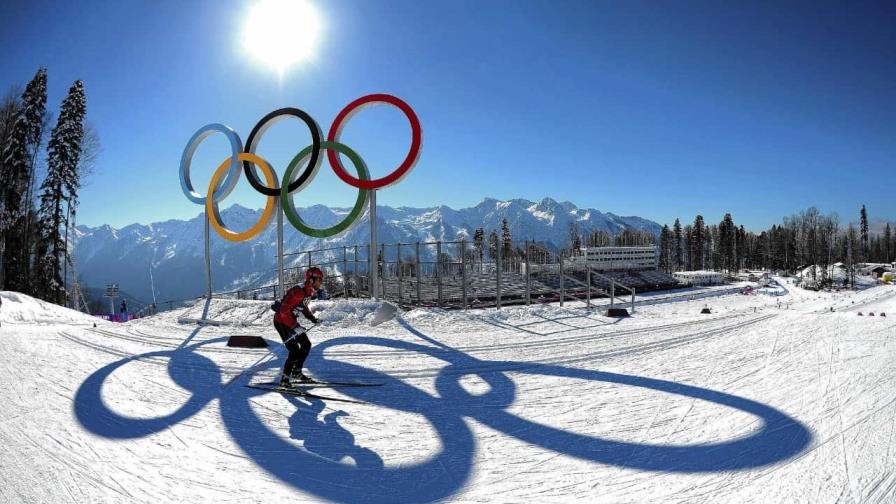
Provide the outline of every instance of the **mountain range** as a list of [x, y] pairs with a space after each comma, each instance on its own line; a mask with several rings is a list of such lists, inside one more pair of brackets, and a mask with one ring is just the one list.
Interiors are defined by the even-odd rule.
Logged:
[[[147, 302], [197, 297], [205, 291], [204, 232], [204, 213], [188, 220], [171, 220], [149, 224], [132, 224], [119, 229], [106, 225], [96, 227], [78, 226], [76, 230], [74, 260], [82, 285], [95, 288], [114, 282], [136, 298]], [[533, 239], [551, 248], [566, 246], [571, 223], [576, 223], [581, 231], [604, 230], [613, 235], [627, 228], [645, 230], [658, 235], [661, 226], [655, 222], [635, 216], [624, 217], [547, 198], [535, 203], [524, 199], [500, 200], [487, 198], [475, 206], [457, 210], [444, 206], [420, 208], [377, 206], [377, 234], [379, 243], [472, 239], [475, 229], [480, 227], [500, 230], [502, 219], [506, 218], [514, 240]], [[273, 283], [275, 277], [277, 242], [276, 226], [272, 223], [258, 237], [242, 242], [230, 242], [211, 232], [212, 284], [214, 291], [227, 291]], [[326, 239], [311, 238], [300, 233], [284, 219], [284, 248], [286, 252], [368, 244], [370, 234], [369, 217], [365, 214], [357, 223], [340, 236]], [[297, 210], [305, 222], [314, 227], [328, 227], [342, 219], [351, 209], [317, 205]], [[234, 205], [222, 211], [222, 217], [230, 229], [244, 230], [256, 223], [262, 211]], [[297, 255], [291, 261], [301, 260]]]

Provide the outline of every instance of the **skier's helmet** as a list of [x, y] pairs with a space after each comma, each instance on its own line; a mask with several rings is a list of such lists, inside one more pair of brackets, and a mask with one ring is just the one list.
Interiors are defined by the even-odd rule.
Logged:
[[305, 279], [305, 284], [309, 285], [313, 284], [313, 279], [320, 279], [322, 282], [324, 277], [323, 271], [317, 267], [312, 267], [306, 270]]

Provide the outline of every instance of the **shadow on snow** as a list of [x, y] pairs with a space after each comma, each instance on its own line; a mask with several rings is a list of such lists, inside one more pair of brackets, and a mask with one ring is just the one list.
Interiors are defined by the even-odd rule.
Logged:
[[[351, 407], [354, 415], [362, 415], [375, 406], [422, 415], [438, 435], [441, 451], [418, 462], [388, 468], [376, 451], [357, 445], [354, 435], [339, 424], [337, 419], [350, 413], [338, 409], [322, 416], [326, 400], [284, 396], [297, 410], [288, 418], [290, 440], [272, 429], [248, 402], [266, 392], [242, 387], [221, 388], [221, 372], [215, 363], [194, 351], [202, 345], [226, 342], [226, 337], [188, 345], [194, 334], [179, 349], [146, 353], [117, 361], [96, 371], [78, 389], [73, 407], [76, 418], [87, 430], [110, 439], [134, 439], [154, 434], [193, 416], [214, 399], [219, 399], [222, 418], [231, 438], [261, 468], [295, 488], [330, 500], [346, 502], [423, 502], [444, 499], [461, 490], [472, 472], [477, 442], [463, 418], [471, 418], [509, 436], [566, 455], [602, 464], [652, 471], [694, 473], [742, 470], [783, 462], [802, 452], [812, 440], [811, 432], [797, 420], [767, 405], [726, 393], [658, 379], [535, 363], [481, 360], [448, 347], [400, 320], [400, 324], [427, 344], [363, 336], [342, 337], [316, 345], [306, 367], [329, 376], [365, 376], [365, 380], [385, 383], [383, 387], [343, 388], [339, 391], [370, 404]], [[516, 399], [516, 386], [503, 372], [512, 371], [530, 374], [598, 381], [680, 395], [744, 411], [760, 418], [761, 427], [751, 435], [717, 443], [685, 445], [658, 445], [609, 440], [570, 432], [524, 419], [505, 411]], [[156, 418], [136, 419], [114, 413], [101, 398], [102, 387], [111, 374], [124, 365], [140, 359], [168, 359], [167, 370], [173, 381], [193, 394], [176, 412]], [[350, 363], [324, 358], [324, 349], [344, 345], [370, 345], [415, 353], [445, 361], [435, 380], [439, 398], [383, 373]], [[488, 393], [474, 396], [463, 390], [458, 379], [474, 373], [491, 386]], [[277, 351], [283, 359], [286, 350], [278, 345]], [[264, 369], [280, 366], [278, 362], [270, 362]], [[414, 450], [418, 443], [408, 442], [408, 450]], [[376, 413], [388, 422], [388, 413]]]

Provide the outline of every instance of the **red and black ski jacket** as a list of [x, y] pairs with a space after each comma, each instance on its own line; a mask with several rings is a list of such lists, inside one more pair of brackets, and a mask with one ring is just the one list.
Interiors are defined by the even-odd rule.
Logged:
[[301, 308], [303, 315], [310, 321], [315, 322], [316, 319], [310, 310], [307, 305], [307, 301], [313, 292], [310, 285], [307, 290], [302, 286], [295, 286], [287, 291], [281, 302], [279, 310], [275, 313], [274, 320], [290, 328], [295, 328], [298, 324], [295, 313], [296, 308]]

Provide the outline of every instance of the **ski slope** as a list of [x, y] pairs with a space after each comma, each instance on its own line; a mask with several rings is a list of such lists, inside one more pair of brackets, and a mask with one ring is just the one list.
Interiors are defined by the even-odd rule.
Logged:
[[[774, 296], [729, 294], [694, 300], [699, 293], [658, 296], [628, 319], [612, 319], [574, 303], [471, 311], [411, 310], [382, 325], [370, 326], [377, 302], [353, 300], [316, 302], [312, 307], [324, 324], [308, 334], [315, 345], [305, 369], [318, 379], [383, 383], [377, 387], [312, 389], [326, 400], [284, 396], [242, 386], [274, 379], [285, 355], [271, 326], [267, 302], [221, 300], [122, 324], [105, 322], [11, 292], [1, 292], [0, 326], [0, 501], [5, 502], [633, 502], [896, 502], [896, 331], [896, 286], [879, 286], [856, 292], [831, 293], [806, 291], [788, 286]], [[266, 337], [276, 355], [224, 389], [224, 385], [267, 351], [226, 347], [230, 335], [256, 335]], [[229, 325], [200, 327], [177, 321], [204, 316]]]

